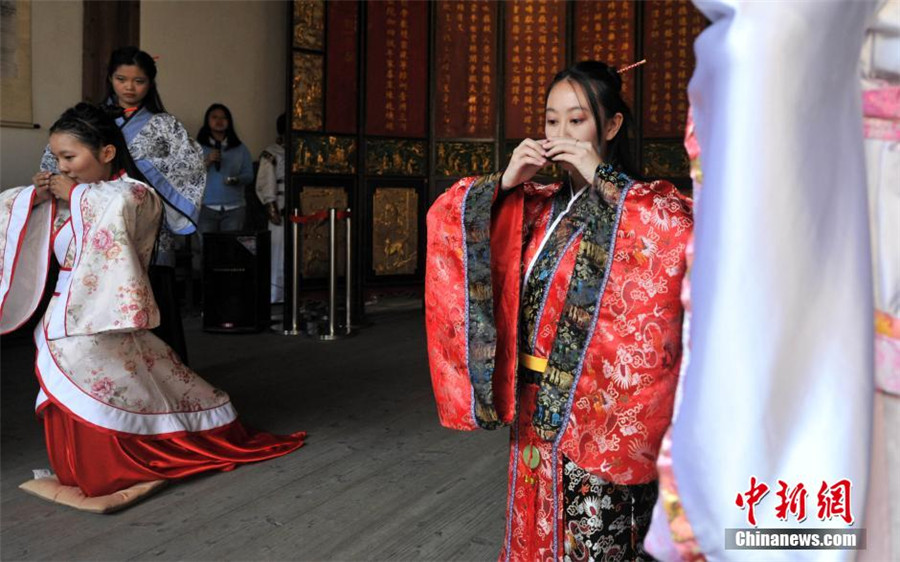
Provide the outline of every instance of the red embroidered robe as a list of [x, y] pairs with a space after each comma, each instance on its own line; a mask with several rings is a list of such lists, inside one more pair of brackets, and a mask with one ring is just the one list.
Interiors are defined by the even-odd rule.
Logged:
[[[461, 179], [437, 200], [428, 213], [428, 248], [426, 282], [426, 320], [430, 368], [441, 424], [454, 429], [494, 428], [511, 424], [510, 475], [506, 536], [501, 560], [549, 560], [561, 558], [565, 541], [562, 468], [565, 458], [609, 483], [631, 485], [656, 480], [655, 458], [671, 416], [680, 360], [682, 307], [679, 298], [685, 267], [685, 247], [692, 227], [691, 202], [667, 182], [636, 183], [608, 166], [599, 169], [592, 187], [575, 194], [568, 186], [531, 184], [498, 194], [499, 175]], [[522, 378], [521, 361], [547, 360], [546, 368], [534, 384], [526, 384]]]

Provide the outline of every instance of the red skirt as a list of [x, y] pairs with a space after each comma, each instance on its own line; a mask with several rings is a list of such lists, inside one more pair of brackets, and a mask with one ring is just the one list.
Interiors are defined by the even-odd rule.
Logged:
[[267, 460], [290, 453], [304, 444], [305, 431], [283, 436], [248, 430], [237, 420], [225, 426], [207, 431], [162, 438], [124, 434], [103, 430], [82, 422], [50, 401], [40, 411], [44, 421], [46, 443], [51, 466], [62, 485], [77, 486], [88, 496], [103, 496], [139, 483], [163, 479], [176, 479], [212, 470], [229, 471], [241, 464]]

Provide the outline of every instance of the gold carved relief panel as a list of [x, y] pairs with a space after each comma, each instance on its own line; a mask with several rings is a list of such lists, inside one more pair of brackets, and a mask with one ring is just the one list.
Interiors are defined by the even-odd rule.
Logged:
[[294, 0], [293, 9], [293, 20], [294, 26], [293, 43], [295, 48], [302, 48], [314, 50], [324, 50], [324, 0]]
[[[327, 277], [329, 272], [329, 221], [308, 221], [301, 226], [301, 257], [302, 277], [307, 278], [318, 278]], [[305, 216], [332, 208], [342, 211], [348, 208], [348, 194], [343, 187], [329, 187], [303, 186], [300, 196], [300, 213]], [[336, 265], [338, 275], [343, 275], [345, 270], [345, 228], [343, 220], [338, 220], [336, 226]]]
[[381, 187], [375, 189], [373, 197], [373, 230], [372, 235], [373, 245], [372, 263], [376, 276], [397, 275], [411, 275], [416, 273], [418, 257], [418, 215], [419, 201], [416, 189], [410, 188]]
[[323, 130], [323, 79], [324, 57], [320, 55], [298, 52], [294, 52], [293, 97], [292, 128], [299, 130]]

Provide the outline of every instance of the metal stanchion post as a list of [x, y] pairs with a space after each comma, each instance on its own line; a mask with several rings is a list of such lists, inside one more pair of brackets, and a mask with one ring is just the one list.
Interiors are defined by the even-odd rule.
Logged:
[[300, 292], [299, 288], [300, 284], [299, 275], [299, 224], [296, 220], [299, 215], [299, 211], [294, 209], [293, 214], [294, 220], [291, 221], [292, 229], [293, 251], [292, 260], [292, 302], [293, 308], [291, 329], [283, 331], [285, 335], [303, 335], [299, 328], [300, 304]]
[[328, 333], [318, 336], [323, 340], [333, 340], [338, 338], [335, 327], [336, 315], [336, 294], [337, 290], [336, 267], [336, 209], [332, 207], [329, 211], [329, 303], [328, 326]]
[[345, 287], [345, 298], [346, 318], [345, 331], [347, 335], [351, 335], [351, 279], [352, 281], [351, 268], [352, 259], [351, 248], [351, 211], [348, 207], [346, 211], [345, 229], [346, 243]]

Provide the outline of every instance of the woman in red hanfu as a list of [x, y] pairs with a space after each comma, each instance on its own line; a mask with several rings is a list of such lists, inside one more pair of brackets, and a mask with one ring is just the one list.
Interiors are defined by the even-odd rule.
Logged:
[[[629, 141], [631, 113], [621, 97], [621, 78], [614, 68], [589, 60], [558, 73], [548, 88], [544, 140], [525, 139], [515, 150], [505, 172], [461, 179], [437, 200], [428, 213], [428, 252], [426, 282], [426, 318], [431, 375], [442, 425], [458, 429], [511, 427], [507, 523], [501, 559], [526, 561], [563, 559], [650, 560], [642, 545], [657, 494], [655, 458], [671, 416], [681, 354], [682, 307], [679, 298], [685, 267], [685, 249], [692, 226], [692, 202], [666, 181], [637, 181]], [[565, 182], [543, 185], [530, 181], [540, 168], [558, 162], [569, 175]]]
[[[292, 452], [303, 445], [304, 433], [282, 436], [250, 431], [241, 424], [227, 394], [211, 386], [183, 364], [176, 353], [149, 330], [160, 323], [146, 271], [156, 244], [163, 206], [160, 196], [148, 185], [132, 159], [119, 127], [102, 109], [83, 102], [65, 112], [51, 129], [50, 146], [60, 170], [44, 184], [7, 190], [0, 193], [0, 334], [17, 329], [32, 315], [42, 295], [51, 256], [61, 264], [53, 299], [35, 333], [37, 348], [36, 373], [40, 387], [36, 408], [43, 419], [49, 460], [61, 487], [76, 487], [86, 497], [109, 496], [154, 481], [175, 479], [211, 470], [230, 470], [241, 464], [269, 459]], [[39, 495], [58, 500], [63, 491], [43, 486]]]

